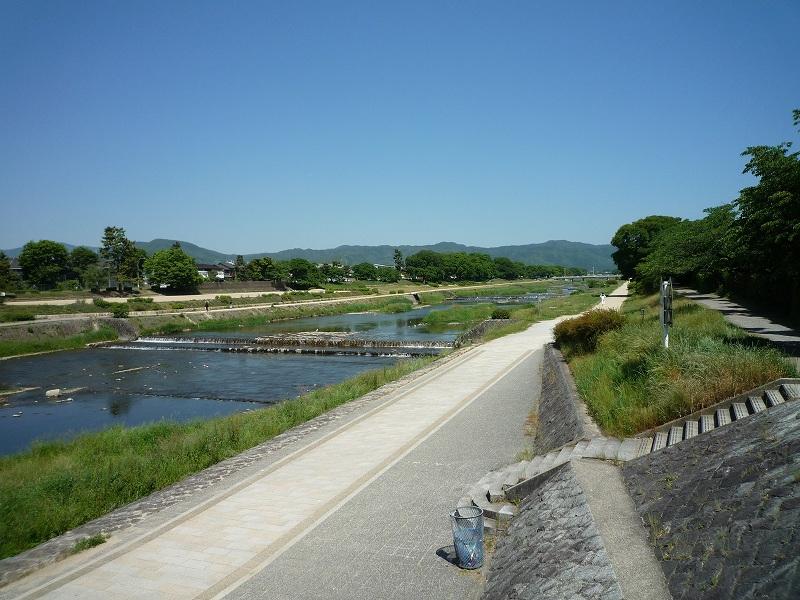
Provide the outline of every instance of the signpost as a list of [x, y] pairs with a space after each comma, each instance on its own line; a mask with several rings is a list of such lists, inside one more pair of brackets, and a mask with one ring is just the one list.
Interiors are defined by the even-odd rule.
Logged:
[[669, 348], [669, 328], [673, 322], [672, 297], [673, 297], [672, 278], [661, 281], [660, 296], [661, 311], [660, 312], [660, 320], [663, 331], [663, 342], [664, 348]]

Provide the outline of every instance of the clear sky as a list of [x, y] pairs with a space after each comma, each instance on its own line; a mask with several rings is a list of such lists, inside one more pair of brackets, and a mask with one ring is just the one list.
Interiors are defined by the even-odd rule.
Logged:
[[105, 225], [124, 226], [131, 239], [173, 238], [232, 254], [354, 244], [459, 242], [487, 246], [539, 242], [554, 238], [606, 244], [619, 225], [652, 213], [697, 218], [703, 209], [733, 199], [750, 180], [742, 175], [744, 147], [792, 139], [791, 109], [800, 107], [800, 2], [794, 0], [697, 2], [373, 1], [283, 1], [235, 2], [2, 0], [0, 14], [0, 248], [12, 248], [34, 238], [97, 245]]

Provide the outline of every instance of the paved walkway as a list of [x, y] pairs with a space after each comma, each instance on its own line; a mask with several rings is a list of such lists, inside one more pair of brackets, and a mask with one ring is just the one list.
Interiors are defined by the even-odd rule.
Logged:
[[747, 308], [712, 293], [702, 293], [689, 288], [675, 288], [677, 293], [695, 301], [704, 306], [721, 312], [727, 321], [749, 333], [768, 340], [790, 357], [800, 370], [800, 332], [775, 322], [766, 317], [755, 314]]
[[[437, 597], [463, 597], [479, 589], [480, 581], [459, 572], [431, 552], [431, 518], [447, 527], [444, 515], [475, 477], [458, 469], [459, 461], [471, 464], [478, 477], [488, 464], [508, 462], [513, 446], [520, 447], [519, 428], [537, 393], [535, 353], [549, 341], [555, 320], [534, 325], [526, 331], [481, 345], [391, 394], [383, 403], [366, 410], [363, 414], [157, 526], [141, 524], [135, 535], [128, 535], [46, 569], [0, 591], [0, 597], [51, 598], [216, 598], [230, 594], [236, 597], [323, 597], [327, 598], [378, 597], [412, 598], [445, 582]], [[383, 574], [369, 573], [370, 554], [393, 555], [397, 560], [383, 560]], [[403, 571], [403, 556], [412, 556], [415, 568]], [[447, 544], [447, 534], [439, 529], [433, 543]], [[605, 307], [619, 306], [624, 298], [610, 296]], [[382, 595], [374, 592], [381, 583], [394, 582]], [[367, 507], [376, 518], [365, 519], [358, 506]], [[422, 518], [428, 498], [437, 507]], [[511, 423], [502, 416], [507, 406], [513, 406]], [[477, 461], [469, 462], [469, 455], [490, 451]], [[395, 582], [389, 575], [399, 568], [404, 575]], [[316, 559], [303, 552], [303, 538], [313, 533], [305, 547]], [[516, 443], [505, 443], [502, 436], [510, 431]], [[276, 590], [273, 573], [284, 574]], [[468, 407], [476, 420], [464, 420]], [[418, 575], [437, 574], [434, 582]], [[439, 447], [446, 460], [436, 461]], [[448, 465], [457, 473], [446, 476]], [[445, 486], [435, 485], [440, 475]], [[265, 592], [268, 582], [274, 590]]]

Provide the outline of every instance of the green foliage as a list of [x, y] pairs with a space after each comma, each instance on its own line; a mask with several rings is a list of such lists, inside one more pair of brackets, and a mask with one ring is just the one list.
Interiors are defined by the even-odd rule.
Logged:
[[589, 311], [584, 314], [574, 318], [559, 322], [554, 329], [554, 333], [556, 344], [566, 356], [577, 356], [594, 350], [601, 335], [607, 332], [620, 328], [624, 325], [625, 319], [621, 313], [615, 310], [607, 309], [602, 310], [598, 309]]
[[110, 270], [117, 282], [117, 287], [121, 290], [124, 282], [132, 281], [141, 269], [146, 255], [143, 250], [137, 248], [126, 236], [124, 228], [114, 226], [110, 226], [105, 228], [101, 243], [99, 256]]
[[[674, 306], [675, 322], [670, 335], [670, 349], [664, 349], [661, 340], [661, 328], [658, 318], [658, 297], [655, 295], [626, 301], [623, 310], [627, 317], [623, 326], [600, 335], [595, 352], [569, 357], [578, 390], [586, 402], [591, 414], [606, 433], [617, 436], [627, 436], [683, 416], [777, 378], [794, 375], [794, 371], [779, 352], [725, 322], [721, 314], [682, 299], [676, 299]], [[642, 308], [645, 312], [644, 318], [639, 313]]]
[[511, 319], [511, 310], [504, 308], [496, 308], [492, 311], [491, 318], [494, 319]]
[[400, 361], [394, 366], [364, 373], [348, 380], [260, 410], [182, 424], [163, 422], [131, 428], [114, 427], [103, 431], [84, 435], [67, 442], [56, 441], [35, 444], [28, 452], [0, 458], [0, 504], [3, 508], [3, 517], [0, 521], [0, 558], [13, 555], [182, 479], [187, 476], [263, 442], [295, 426], [429, 364], [433, 358]]
[[84, 538], [74, 544], [69, 554], [75, 554], [99, 545], [104, 543], [107, 541], [107, 537], [103, 533], [99, 533], [92, 536]]
[[288, 261], [285, 264], [289, 275], [288, 280], [290, 287], [303, 290], [320, 286], [321, 284], [321, 275], [317, 266], [308, 260], [296, 258]]
[[743, 171], [759, 179], [755, 185], [742, 189], [738, 197], [731, 203], [708, 209], [704, 218], [696, 221], [682, 221], [668, 217], [649, 217], [621, 227], [611, 242], [619, 248], [614, 257], [624, 277], [636, 276], [638, 290], [648, 291], [655, 289], [661, 277], [673, 276], [679, 283], [696, 286], [702, 290], [718, 290], [747, 298], [770, 309], [785, 313], [792, 319], [800, 321], [800, 153], [791, 151], [791, 141], [774, 146], [751, 146], [742, 153], [749, 159]]
[[679, 218], [667, 216], [652, 215], [621, 226], [615, 234], [611, 242], [618, 249], [611, 255], [623, 278], [634, 278], [636, 266], [652, 251], [652, 242], [659, 234], [681, 222]]
[[145, 261], [145, 266], [151, 285], [156, 286], [166, 284], [171, 292], [194, 292], [202, 281], [202, 277], [198, 272], [194, 259], [183, 251], [180, 247], [173, 247], [166, 250], [157, 251]]
[[353, 266], [352, 269], [353, 275], [357, 280], [368, 281], [373, 281], [377, 280], [377, 268], [371, 263], [362, 262]]
[[102, 309], [110, 309], [114, 303], [107, 301], [100, 297], [95, 297], [93, 300], [94, 307], [95, 306]]
[[50, 240], [42, 240], [37, 242], [31, 241], [24, 246], [18, 258], [19, 263], [22, 268], [24, 278], [29, 284], [48, 289], [56, 286], [58, 282], [64, 279], [68, 266], [69, 255], [64, 245]]
[[129, 308], [126, 304], [118, 303], [113, 303], [110, 309], [111, 313], [114, 318], [124, 318], [128, 317], [129, 312]]

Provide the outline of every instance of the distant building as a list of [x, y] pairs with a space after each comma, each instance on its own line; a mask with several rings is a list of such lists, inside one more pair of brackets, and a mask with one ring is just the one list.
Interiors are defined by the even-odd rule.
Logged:
[[234, 277], [234, 270], [233, 265], [229, 265], [224, 263], [209, 264], [205, 263], [198, 263], [197, 266], [198, 272], [204, 279], [209, 280], [223, 281]]

